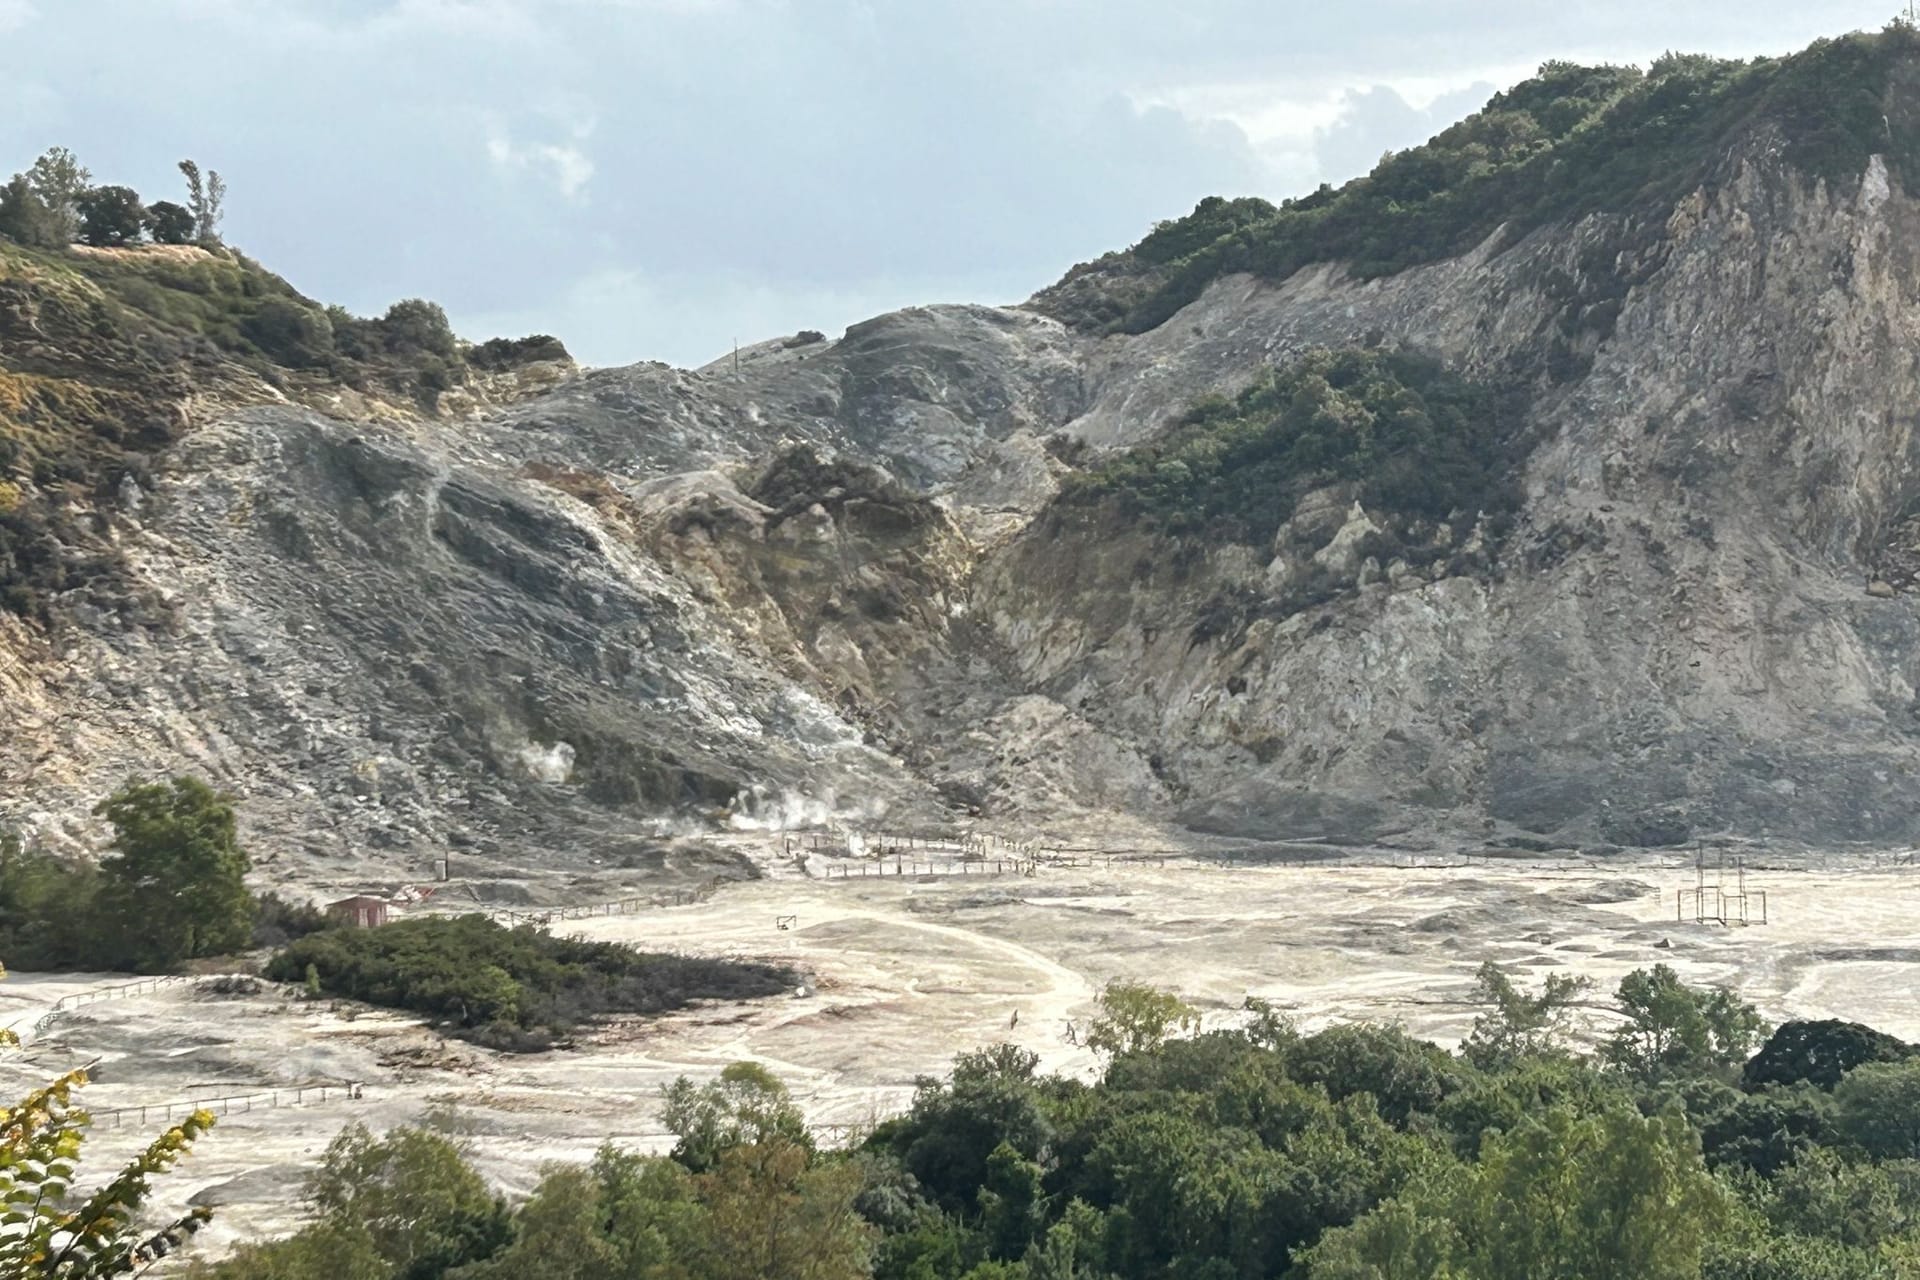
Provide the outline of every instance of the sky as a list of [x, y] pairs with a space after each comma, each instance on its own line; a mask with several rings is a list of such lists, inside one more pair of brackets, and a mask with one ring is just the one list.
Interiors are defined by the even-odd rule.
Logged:
[[1743, 56], [1789, 52], [1821, 36], [1885, 25], [1896, 0], [1348, 0], [240, 0], [0, 0], [0, 177], [54, 144], [71, 147], [97, 178], [183, 202], [176, 161], [190, 156], [228, 181], [226, 238], [316, 298], [375, 315], [403, 296], [441, 301], [465, 337], [554, 333], [586, 364], [704, 363], [743, 343], [812, 328], [828, 332], [899, 306], [936, 302], [1011, 303], [1211, 194], [1287, 197], [1366, 172], [1384, 152], [1418, 143], [1551, 58], [1643, 64], [1667, 50]]

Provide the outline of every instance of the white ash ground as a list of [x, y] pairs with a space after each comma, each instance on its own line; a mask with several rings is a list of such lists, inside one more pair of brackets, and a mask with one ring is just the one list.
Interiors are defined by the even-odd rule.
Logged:
[[[355, 1119], [376, 1130], [428, 1116], [463, 1135], [482, 1170], [510, 1193], [525, 1192], [545, 1161], [583, 1158], [604, 1141], [657, 1152], [669, 1144], [657, 1120], [658, 1088], [680, 1074], [704, 1077], [737, 1058], [761, 1060], [788, 1081], [816, 1125], [862, 1125], [905, 1106], [917, 1076], [942, 1074], [956, 1053], [1001, 1040], [1032, 1047], [1050, 1070], [1087, 1073], [1095, 1064], [1065, 1036], [1109, 978], [1135, 978], [1178, 989], [1226, 1024], [1249, 993], [1267, 998], [1309, 1027], [1346, 1019], [1389, 1020], [1447, 1044], [1467, 1031], [1473, 970], [1488, 958], [1536, 980], [1550, 971], [1588, 974], [1603, 994], [1628, 970], [1665, 961], [1691, 981], [1733, 983], [1770, 1018], [1839, 1016], [1920, 1040], [1920, 1011], [1907, 994], [1920, 956], [1920, 870], [1763, 870], [1748, 879], [1771, 895], [1771, 924], [1741, 930], [1674, 922], [1674, 889], [1692, 881], [1692, 866], [1657, 858], [1564, 866], [1518, 862], [1404, 869], [1343, 863], [1234, 868], [1185, 859], [994, 878], [816, 880], [769, 856], [770, 878], [729, 885], [704, 904], [555, 925], [573, 933], [658, 949], [779, 959], [813, 975], [809, 996], [703, 1007], [655, 1020], [621, 1020], [585, 1036], [579, 1049], [531, 1056], [502, 1055], [443, 1039], [414, 1020], [341, 1002], [304, 1003], [278, 987], [248, 996], [216, 996], [192, 985], [83, 1006], [52, 1021], [0, 1063], [0, 1086], [15, 1096], [58, 1071], [97, 1059], [93, 1110], [358, 1079], [361, 1098], [228, 1114], [163, 1187], [163, 1205], [217, 1205], [203, 1249], [297, 1227], [299, 1179], [339, 1129]], [[16, 974], [0, 988], [0, 1021], [31, 1032], [53, 1000], [115, 980]], [[101, 1124], [93, 1139], [97, 1168], [136, 1149], [160, 1120]]]

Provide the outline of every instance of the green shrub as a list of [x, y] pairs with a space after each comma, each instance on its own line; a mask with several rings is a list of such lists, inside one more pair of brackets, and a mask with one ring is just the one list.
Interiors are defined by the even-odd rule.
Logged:
[[432, 355], [451, 361], [457, 357], [456, 340], [445, 312], [437, 303], [421, 299], [410, 299], [395, 303], [377, 323], [380, 341], [388, 353], [401, 356]]
[[324, 312], [287, 298], [269, 298], [262, 301], [241, 327], [245, 336], [266, 355], [280, 363], [296, 368], [324, 365], [333, 352], [333, 328]]
[[538, 334], [517, 339], [493, 338], [479, 344], [468, 353], [467, 360], [473, 367], [493, 371], [504, 370], [535, 362], [571, 360], [570, 354], [560, 340], [549, 335]]
[[1507, 517], [1519, 507], [1520, 403], [1510, 395], [1466, 381], [1423, 357], [1362, 351], [1316, 351], [1229, 401], [1216, 397], [1201, 402], [1165, 436], [1071, 479], [1062, 487], [1061, 502], [1068, 507], [1115, 500], [1171, 533], [1197, 533], [1260, 545], [1269, 541], [1307, 491], [1332, 482], [1353, 482], [1367, 511], [1413, 521], [1448, 522], [1464, 533], [1480, 516]]
[[766, 964], [642, 953], [625, 946], [555, 937], [528, 926], [510, 930], [477, 915], [454, 917], [421, 917], [371, 929], [335, 929], [301, 938], [273, 956], [266, 969], [269, 978], [292, 983], [303, 982], [311, 965], [326, 992], [450, 1020], [461, 1035], [498, 1048], [542, 1050], [586, 1020], [614, 1013], [658, 1014], [700, 999], [742, 999], [773, 995], [791, 989], [797, 979], [787, 971]]
[[1920, 1160], [1920, 1059], [1909, 1058], [1896, 1062], [1871, 1062], [1852, 1069], [1834, 1090], [1836, 1129], [1868, 1155], [1883, 1159]]
[[268, 891], [257, 898], [252, 934], [252, 945], [256, 947], [279, 947], [299, 938], [336, 927], [336, 922], [323, 911], [309, 903], [290, 901]]
[[94, 918], [99, 875], [91, 866], [66, 862], [46, 854], [26, 851], [17, 837], [0, 832], [0, 954], [11, 967], [30, 970], [55, 971], [99, 967], [99, 931]]

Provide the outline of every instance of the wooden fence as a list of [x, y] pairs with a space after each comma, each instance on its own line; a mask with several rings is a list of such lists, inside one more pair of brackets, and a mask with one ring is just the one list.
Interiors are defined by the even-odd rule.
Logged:
[[146, 1125], [155, 1120], [165, 1126], [176, 1117], [184, 1118], [199, 1110], [207, 1110], [221, 1116], [261, 1109], [318, 1105], [333, 1100], [358, 1100], [362, 1095], [362, 1081], [345, 1081], [262, 1091], [219, 1097], [127, 1106], [110, 1110], [92, 1110], [88, 1113], [96, 1127], [108, 1121], [117, 1129], [124, 1123]]
[[1040, 842], [981, 832], [935, 833], [931, 834], [876, 831], [790, 833], [783, 837], [784, 850], [790, 857], [813, 853], [844, 857], [889, 857], [902, 855], [947, 853], [953, 856], [980, 859], [1004, 858], [1013, 860], [1030, 859], [1044, 847]]
[[51, 1011], [60, 1012], [102, 1000], [129, 998], [152, 993], [166, 987], [209, 979], [221, 975], [163, 975], [67, 995], [52, 1002]]
[[576, 920], [631, 914], [659, 908], [692, 904], [709, 898], [720, 883], [717, 879], [690, 890], [677, 890], [643, 896], [636, 896], [600, 903], [526, 910], [492, 909], [476, 913], [511, 927], [523, 925], [543, 927], [557, 921]]
[[290, 993], [294, 988], [250, 975], [230, 974], [176, 974], [146, 978], [69, 994], [54, 1001], [28, 1028], [21, 1040], [30, 1042], [39, 1038], [57, 1018], [82, 1006], [105, 1000], [134, 998], [185, 984], [196, 984], [219, 981], [223, 979], [237, 979], [257, 983], [262, 989], [279, 988]]
[[923, 862], [894, 856], [891, 861], [863, 861], [851, 864], [826, 866], [825, 873], [827, 879], [859, 879], [892, 876], [977, 876], [986, 877], [1011, 874], [1021, 875], [1030, 874], [1034, 864], [1029, 861], [1001, 859], [987, 860], [962, 859]]

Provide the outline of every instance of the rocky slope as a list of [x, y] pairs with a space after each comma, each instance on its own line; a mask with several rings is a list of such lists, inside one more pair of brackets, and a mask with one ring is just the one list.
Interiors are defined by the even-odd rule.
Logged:
[[[1633, 287], [1582, 377], [1537, 388], [1524, 515], [1490, 575], [1431, 579], [1394, 563], [1351, 565], [1355, 589], [1326, 606], [1278, 615], [1263, 609], [1289, 565], [1334, 543], [1366, 516], [1333, 499], [1331, 520], [1304, 513], [1269, 548], [1209, 547], [1182, 565], [1153, 534], [1103, 523], [1033, 530], [984, 571], [978, 589], [1022, 675], [1158, 748], [1191, 820], [1240, 831], [1388, 825], [1432, 809], [1594, 840], [1659, 843], [1721, 828], [1815, 840], [1909, 840], [1915, 831], [1920, 659], [1913, 598], [1883, 576], [1919, 497], [1914, 434], [1917, 210], [1876, 160], [1853, 189], [1813, 185], [1754, 156], [1720, 189], [1682, 203], [1657, 247], [1659, 266]], [[1477, 254], [1357, 287], [1329, 266], [1272, 287], [1225, 279], [1172, 323], [1140, 339], [1155, 381], [1182, 369], [1242, 369], [1309, 344], [1349, 344], [1383, 332], [1471, 371], [1522, 360], [1558, 328], [1561, 309], [1543, 281], [1576, 265], [1613, 230], [1598, 217], [1492, 256]], [[1127, 408], [1086, 416], [1088, 435], [1125, 438], [1153, 384], [1139, 378]], [[1220, 597], [1240, 600], [1242, 619], [1222, 636], [1197, 641], [1194, 622]]]
[[[1747, 128], [1679, 202], [1498, 231], [1470, 251], [1368, 280], [1331, 261], [1273, 280], [1223, 273], [1172, 319], [1140, 334], [1085, 332], [1031, 308], [921, 307], [854, 326], [839, 341], [775, 340], [696, 372], [655, 365], [572, 374], [413, 415], [268, 392], [182, 399], [190, 422], [90, 517], [157, 611], [112, 611], [70, 592], [50, 623], [0, 619], [0, 815], [55, 845], [88, 842], [87, 806], [127, 773], [192, 769], [241, 794], [252, 839], [289, 874], [418, 874], [451, 852], [474, 876], [659, 863], [661, 838], [721, 824], [994, 822], [1058, 828], [1111, 815], [1240, 835], [1366, 838], [1407, 828], [1457, 841], [1521, 832], [1570, 844], [1664, 844], [1718, 831], [1819, 844], [1920, 839], [1920, 631], [1915, 414], [1920, 381], [1920, 205], [1880, 154], [1844, 177], [1812, 176], [1763, 128]], [[1119, 500], [1057, 497], [1062, 484], [1158, 437], [1204, 395], [1235, 393], [1318, 347], [1418, 352], [1525, 403], [1513, 465], [1523, 498], [1509, 528], [1482, 520], [1440, 554], [1395, 553], [1353, 483], [1311, 485], [1271, 538], [1168, 530]]]

